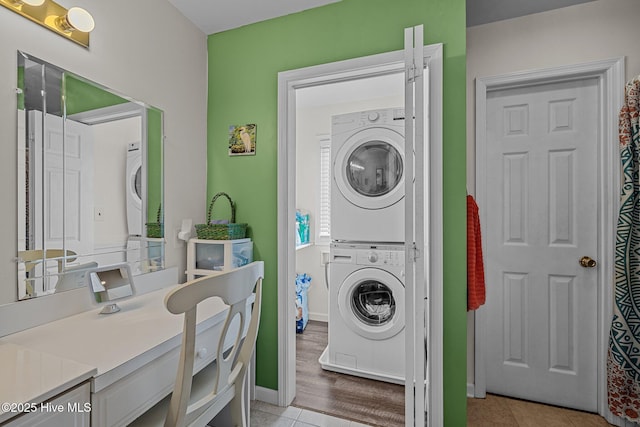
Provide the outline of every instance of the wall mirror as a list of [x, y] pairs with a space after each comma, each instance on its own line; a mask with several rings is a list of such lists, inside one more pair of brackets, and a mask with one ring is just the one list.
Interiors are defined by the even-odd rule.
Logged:
[[17, 238], [18, 300], [33, 298], [85, 285], [84, 271], [98, 267], [126, 262], [134, 276], [164, 268], [163, 187], [163, 112], [155, 108], [22, 52], [18, 52], [18, 234]]

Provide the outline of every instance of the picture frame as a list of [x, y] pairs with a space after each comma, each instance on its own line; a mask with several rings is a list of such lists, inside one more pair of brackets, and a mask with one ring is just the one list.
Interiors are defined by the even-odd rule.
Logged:
[[229, 125], [229, 139], [228, 144], [229, 156], [241, 156], [256, 155], [257, 136], [257, 124], [244, 124], [242, 125]]

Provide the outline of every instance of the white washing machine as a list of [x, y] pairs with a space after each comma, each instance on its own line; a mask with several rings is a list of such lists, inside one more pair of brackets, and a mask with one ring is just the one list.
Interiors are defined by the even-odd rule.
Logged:
[[351, 243], [332, 243], [331, 248], [331, 259], [329, 289], [329, 315], [328, 346], [319, 360], [323, 369], [345, 373], [395, 383], [404, 383], [405, 367], [404, 349], [405, 345], [404, 274], [404, 246], [400, 245]]
[[335, 241], [392, 242], [404, 242], [404, 169], [404, 109], [382, 109], [332, 116], [331, 145], [332, 171], [331, 204], [331, 239]]
[[143, 232], [143, 216], [142, 207], [143, 203], [142, 174], [142, 156], [140, 143], [130, 143], [128, 147], [126, 165], [126, 198], [127, 224], [129, 236], [142, 236]]

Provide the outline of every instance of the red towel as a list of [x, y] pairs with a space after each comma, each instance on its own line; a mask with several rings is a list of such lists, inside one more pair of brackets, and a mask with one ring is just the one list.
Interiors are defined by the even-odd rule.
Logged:
[[481, 233], [479, 217], [479, 210], [475, 201], [471, 195], [467, 195], [467, 311], [475, 310], [485, 303], [486, 295], [482, 248]]

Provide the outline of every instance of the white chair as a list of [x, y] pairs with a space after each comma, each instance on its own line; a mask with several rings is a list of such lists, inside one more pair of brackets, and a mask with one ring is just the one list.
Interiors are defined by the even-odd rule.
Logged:
[[[165, 297], [165, 305], [170, 312], [176, 314], [184, 314], [184, 325], [180, 360], [174, 390], [170, 398], [166, 398], [133, 422], [130, 426], [159, 426], [172, 427], [195, 426], [205, 426], [228, 404], [234, 426], [248, 426], [248, 421], [245, 414], [244, 387], [247, 369], [254, 350], [259, 324], [261, 309], [262, 281], [264, 274], [264, 262], [258, 261], [230, 271], [189, 281], [171, 292]], [[192, 376], [195, 356], [196, 319], [197, 303], [214, 296], [220, 297], [230, 307], [225, 321], [217, 348], [217, 355], [214, 369], [205, 368], [195, 376]], [[241, 332], [245, 325], [246, 304], [255, 289], [255, 299], [247, 332], [243, 341]], [[235, 334], [235, 342], [229, 353], [224, 355], [224, 344], [227, 334]], [[230, 329], [232, 321], [239, 315], [240, 319], [240, 331]]]
[[[31, 274], [36, 266], [37, 265], [44, 262], [48, 259], [57, 259], [58, 273], [62, 273], [65, 262], [73, 262], [76, 260], [75, 256], [77, 253], [71, 250], [53, 249], [49, 249], [47, 250], [34, 250], [18, 251], [18, 258], [20, 262], [24, 262], [24, 270], [27, 275]], [[34, 296], [34, 289], [30, 278], [26, 278], [25, 281], [26, 294], [29, 298]]]

